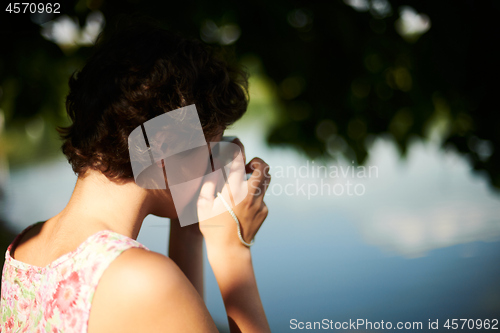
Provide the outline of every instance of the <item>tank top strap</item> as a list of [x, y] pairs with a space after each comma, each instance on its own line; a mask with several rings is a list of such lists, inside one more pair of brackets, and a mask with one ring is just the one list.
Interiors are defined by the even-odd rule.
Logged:
[[77, 332], [87, 332], [92, 301], [99, 282], [105, 271], [116, 258], [125, 251], [132, 248], [140, 248], [148, 250], [146, 246], [126, 236], [107, 230], [103, 230], [91, 236], [72, 253], [70, 257], [57, 264], [51, 270], [60, 276], [52, 281], [58, 281], [51, 298], [48, 302], [44, 318], [49, 319], [42, 326], [46, 328], [48, 323], [62, 323], [61, 318], [65, 322], [62, 327], [70, 326]]
[[88, 240], [86, 246], [82, 247], [80, 252], [75, 254], [71, 261], [71, 272], [78, 272], [80, 284], [82, 288], [80, 296], [84, 302], [89, 305], [89, 310], [97, 286], [104, 272], [113, 261], [121, 254], [125, 251], [131, 248], [140, 248], [148, 250], [146, 246], [126, 236], [110, 231], [105, 230], [91, 236]]

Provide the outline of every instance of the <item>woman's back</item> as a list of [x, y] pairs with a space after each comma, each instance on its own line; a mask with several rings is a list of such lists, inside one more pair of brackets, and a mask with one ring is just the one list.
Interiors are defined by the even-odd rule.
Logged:
[[[147, 248], [130, 238], [108, 230], [102, 230], [91, 235], [73, 251], [65, 253], [44, 267], [35, 266], [16, 259], [16, 246], [28, 235], [41, 227], [41, 222], [28, 228], [18, 236], [6, 252], [6, 258], [3, 271], [1, 304], [2, 312], [0, 319], [0, 332], [35, 332], [39, 331], [78, 332], [87, 332], [88, 321], [93, 297], [99, 281], [105, 270], [123, 251], [132, 248]], [[28, 244], [27, 251], [36, 244]]]

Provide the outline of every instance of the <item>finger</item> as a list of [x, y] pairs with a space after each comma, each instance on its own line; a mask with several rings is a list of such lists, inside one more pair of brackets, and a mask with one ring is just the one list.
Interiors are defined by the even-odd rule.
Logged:
[[242, 145], [240, 145], [235, 142], [231, 142], [232, 159], [230, 163], [230, 167], [229, 182], [233, 181], [236, 182], [242, 182], [245, 178], [246, 171], [244, 149]]
[[268, 191], [267, 190], [270, 184], [271, 180], [271, 176], [268, 174], [266, 177], [266, 178], [263, 184], [263, 191], [264, 193]]
[[269, 169], [269, 165], [259, 158], [253, 158], [247, 166], [247, 169], [253, 170], [250, 177], [248, 181], [249, 187], [249, 193], [255, 196], [259, 196], [263, 197], [264, 193], [268, 186], [270, 181]]
[[246, 174], [243, 154], [241, 151], [239, 146], [234, 145], [234, 148], [237, 150], [236, 155], [232, 160], [227, 181], [229, 190], [231, 194], [232, 200], [232, 207], [244, 200], [248, 193], [248, 185], [246, 181]]
[[243, 144], [240, 140], [239, 138], [235, 138], [235, 139], [230, 142], [232, 142], [236, 144], [240, 147], [243, 159], [243, 163], [246, 164], [246, 161], [245, 148]]

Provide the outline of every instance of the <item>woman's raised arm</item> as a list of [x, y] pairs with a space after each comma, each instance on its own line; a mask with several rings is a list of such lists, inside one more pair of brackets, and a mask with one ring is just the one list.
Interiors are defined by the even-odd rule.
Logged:
[[[250, 248], [244, 245], [239, 239], [237, 225], [228, 211], [227, 212], [212, 218], [200, 221], [200, 229], [206, 241], [208, 258], [219, 286], [225, 306], [230, 326], [231, 332], [271, 332], [259, 294], [252, 263]], [[242, 202], [234, 206], [234, 212], [240, 222], [242, 237], [246, 243], [250, 243], [267, 216], [268, 210], [263, 200], [264, 195], [270, 181], [267, 164], [259, 158], [254, 158], [245, 168], [247, 172], [252, 170], [252, 174], [248, 182], [248, 193]], [[220, 209], [221, 199], [213, 196], [217, 182], [217, 178], [204, 184], [200, 198], [199, 210]], [[238, 170], [237, 162], [233, 162], [231, 169]]]

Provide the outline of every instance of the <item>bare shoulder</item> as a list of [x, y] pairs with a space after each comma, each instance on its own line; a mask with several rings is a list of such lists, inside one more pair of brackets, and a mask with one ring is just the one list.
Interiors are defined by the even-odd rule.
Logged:
[[156, 293], [175, 284], [183, 283], [185, 278], [180, 270], [171, 259], [158, 253], [138, 248], [133, 248], [123, 252], [109, 267], [102, 277], [114, 282], [109, 286], [114, 288], [131, 287], [130, 292], [139, 292], [144, 293], [155, 289]]
[[201, 298], [189, 281], [173, 261], [164, 255], [138, 248], [133, 248], [126, 251], [111, 263], [104, 273], [97, 288], [93, 299], [89, 322], [89, 333], [94, 333], [115, 331], [126, 332], [197, 332], [201, 331], [216, 332], [215, 326]]

